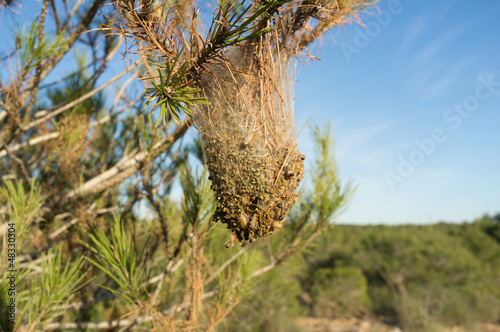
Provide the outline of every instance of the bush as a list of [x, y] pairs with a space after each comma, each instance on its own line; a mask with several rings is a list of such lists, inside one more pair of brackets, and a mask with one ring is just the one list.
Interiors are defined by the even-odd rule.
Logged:
[[365, 311], [370, 305], [370, 300], [367, 291], [367, 281], [365, 277], [359, 269], [354, 267], [338, 267], [333, 269], [327, 268], [320, 268], [313, 273], [313, 284], [309, 290], [313, 298], [313, 306], [312, 311], [315, 316], [329, 317], [358, 315], [360, 313]]

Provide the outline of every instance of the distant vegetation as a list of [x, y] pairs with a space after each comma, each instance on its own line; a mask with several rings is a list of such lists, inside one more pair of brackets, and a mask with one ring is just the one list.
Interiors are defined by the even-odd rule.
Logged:
[[[260, 308], [267, 313], [267, 321], [263, 318], [263, 330], [274, 330], [271, 326], [292, 325], [286, 316], [305, 315], [332, 318], [359, 316], [383, 319], [398, 325], [406, 331], [431, 330], [436, 324], [451, 326], [459, 325], [467, 327], [479, 322], [499, 323], [500, 319], [500, 214], [493, 217], [486, 215], [470, 223], [456, 224], [441, 223], [421, 226], [412, 225], [392, 226], [362, 226], [332, 225], [317, 240], [313, 249], [300, 257], [296, 257], [286, 265], [269, 275], [256, 294], [247, 297], [248, 306]], [[242, 318], [241, 312], [234, 315], [235, 321]], [[281, 321], [275, 317], [282, 317]]]

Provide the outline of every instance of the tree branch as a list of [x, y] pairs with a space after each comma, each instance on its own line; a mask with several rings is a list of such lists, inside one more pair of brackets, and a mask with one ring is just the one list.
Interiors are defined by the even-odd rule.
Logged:
[[[30, 93], [30, 97], [22, 123], [24, 126], [28, 124], [32, 113], [35, 102], [36, 96], [39, 89], [39, 85], [41, 77], [42, 69], [42, 61], [37, 66], [35, 75], [34, 79], [33, 88]], [[49, 2], [49, 0], [44, 0], [41, 13], [39, 20], [38, 35], [38, 46], [40, 47], [43, 41], [44, 37], [44, 29], [47, 13]]]
[[[117, 75], [99, 87], [87, 93], [71, 102], [66, 104], [63, 106], [58, 108], [46, 115], [41, 118], [30, 123], [27, 129], [33, 128], [34, 127], [61, 113], [89, 98], [96, 94], [129, 72], [130, 69], [134, 68], [137, 64], [137, 62], [126, 69], [121, 73]], [[43, 114], [51, 110], [47, 110], [38, 112], [36, 113], [44, 112]]]
[[182, 125], [181, 125], [170, 135], [161, 140], [153, 146], [150, 152], [143, 151], [121, 160], [119, 163], [110, 169], [88, 181], [84, 184], [66, 194], [63, 200], [68, 201], [74, 198], [86, 197], [100, 192], [123, 181], [126, 178], [133, 174], [141, 168], [146, 157], [150, 157], [154, 158], [177, 141], [180, 138], [185, 134], [189, 126], [187, 121]]

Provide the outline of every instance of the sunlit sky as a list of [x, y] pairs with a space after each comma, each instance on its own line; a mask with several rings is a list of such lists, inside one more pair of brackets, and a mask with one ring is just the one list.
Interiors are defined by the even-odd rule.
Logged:
[[[491, 0], [474, 3], [467, 1], [395, 1], [381, 0], [377, 6], [382, 13], [372, 10], [373, 15], [361, 15], [366, 26], [350, 25], [332, 31], [332, 37], [324, 38], [320, 54], [321, 62], [308, 63], [299, 70], [296, 86], [296, 116], [298, 129], [312, 115], [311, 123], [316, 126], [331, 120], [336, 140], [336, 158], [343, 180], [352, 180], [358, 187], [348, 210], [337, 219], [339, 223], [365, 224], [370, 223], [428, 223], [442, 220], [459, 222], [476, 218], [484, 214], [500, 213], [500, 2]], [[300, 137], [299, 145], [306, 154], [312, 149], [311, 135], [307, 132]]]
[[[459, 222], [476, 218], [485, 213], [500, 213], [500, 1], [486, 0], [476, 4], [463, 0], [431, 1], [383, 0], [368, 14], [361, 14], [365, 27], [355, 24], [336, 29], [322, 39], [321, 47], [314, 45], [311, 50], [322, 61], [312, 61], [299, 65], [296, 77], [295, 107], [297, 132], [310, 116], [310, 125], [322, 125], [331, 120], [336, 142], [336, 159], [343, 181], [352, 181], [357, 190], [346, 212], [337, 218], [337, 223], [366, 224], [428, 223], [439, 221]], [[12, 29], [13, 21], [21, 26], [36, 14], [40, 7], [40, 2], [26, 0], [21, 16], [6, 14], [0, 24], [0, 44], [4, 53], [6, 44], [13, 44]], [[311, 160], [314, 152], [309, 126], [299, 137], [299, 147]]]

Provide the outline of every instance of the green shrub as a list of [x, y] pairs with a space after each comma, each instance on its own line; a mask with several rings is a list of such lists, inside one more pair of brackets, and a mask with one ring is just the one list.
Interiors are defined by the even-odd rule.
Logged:
[[313, 273], [313, 284], [310, 289], [311, 294], [313, 298], [313, 306], [312, 310], [315, 316], [326, 316], [330, 317], [335, 316], [356, 315], [364, 311], [370, 304], [370, 300], [367, 291], [367, 281], [365, 277], [359, 269], [354, 267], [338, 267], [333, 269], [327, 268], [320, 268]]

